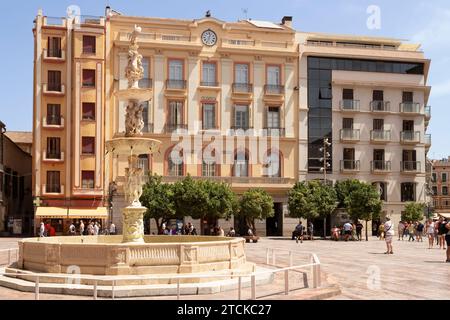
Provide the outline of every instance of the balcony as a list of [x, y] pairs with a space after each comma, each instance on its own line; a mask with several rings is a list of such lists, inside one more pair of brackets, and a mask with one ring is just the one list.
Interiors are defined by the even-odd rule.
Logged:
[[375, 130], [371, 131], [371, 142], [378, 143], [386, 143], [391, 141], [391, 131], [389, 130]]
[[64, 27], [64, 29], [67, 25], [67, 21], [66, 18], [60, 17], [44, 17], [43, 20], [43, 26], [52, 27]]
[[420, 173], [421, 171], [421, 162], [415, 161], [402, 161], [401, 164], [401, 171], [404, 173]]
[[47, 152], [47, 150], [44, 150], [43, 153], [43, 160], [44, 162], [48, 162], [59, 163], [64, 162], [64, 152]]
[[63, 195], [64, 193], [65, 188], [64, 185], [55, 184], [51, 185], [44, 184], [42, 187], [42, 194], [45, 195]]
[[188, 125], [186, 124], [166, 124], [164, 128], [164, 133], [168, 134], [177, 133], [181, 133], [181, 131], [187, 131], [188, 127]]
[[342, 173], [352, 173], [359, 172], [360, 170], [360, 160], [341, 160], [340, 165], [340, 169]]
[[430, 148], [432, 143], [432, 139], [431, 134], [425, 134], [424, 139], [424, 143], [427, 148]]
[[153, 85], [152, 79], [146, 78], [142, 78], [144, 79], [139, 80], [138, 84], [140, 89], [151, 89]]
[[378, 113], [383, 113], [390, 112], [391, 110], [390, 105], [390, 101], [372, 101], [370, 104], [370, 108], [371, 112]]
[[352, 112], [356, 112], [360, 111], [360, 101], [358, 100], [341, 100], [340, 103], [340, 107], [341, 111]]
[[43, 51], [43, 56], [45, 61], [48, 62], [64, 62], [66, 58], [65, 50], [57, 49], [48, 50], [46, 47]]
[[252, 84], [242, 83], [233, 83], [232, 87], [233, 93], [242, 94], [249, 94], [253, 93], [253, 86]]
[[420, 103], [410, 102], [403, 102], [405, 103], [400, 103], [400, 111], [401, 113], [416, 114], [420, 114]]
[[105, 24], [105, 20], [103, 17], [93, 16], [84, 15], [80, 16], [77, 16], [74, 23], [77, 25], [96, 26], [104, 26]]
[[238, 136], [253, 136], [254, 134], [254, 128], [249, 126], [231, 126], [230, 128], [229, 135]]
[[420, 131], [402, 131], [401, 134], [401, 143], [406, 144], [416, 144], [421, 142], [420, 139]]
[[52, 115], [48, 115], [43, 117], [42, 124], [43, 128], [50, 129], [63, 129], [65, 124], [64, 119], [62, 116]]
[[200, 87], [214, 88], [218, 88], [219, 87], [219, 83], [217, 82], [213, 82], [203, 81], [200, 83]]
[[263, 129], [263, 136], [270, 137], [285, 137], [285, 128], [274, 128], [272, 127], [270, 128], [267, 127]]
[[63, 96], [65, 95], [65, 85], [63, 84], [56, 84], [52, 83], [54, 84], [43, 84], [43, 93], [44, 95]]
[[426, 120], [430, 120], [431, 118], [431, 106], [426, 106], [424, 112], [425, 110], [425, 116]]
[[356, 142], [360, 141], [360, 130], [358, 129], [342, 129], [340, 132], [340, 138], [342, 142]]
[[391, 172], [391, 161], [386, 161], [376, 160], [371, 162], [371, 172], [374, 173], [387, 173]]
[[264, 87], [264, 91], [265, 95], [284, 95], [285, 91], [285, 87], [281, 85], [265, 85]]
[[187, 81], [185, 80], [175, 80], [169, 79], [167, 80], [166, 81], [166, 89], [169, 90], [186, 90], [187, 85]]

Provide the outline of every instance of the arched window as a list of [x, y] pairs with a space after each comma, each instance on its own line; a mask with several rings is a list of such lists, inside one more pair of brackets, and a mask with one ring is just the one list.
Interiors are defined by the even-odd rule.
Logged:
[[266, 154], [264, 159], [263, 166], [263, 176], [268, 177], [281, 177], [281, 167], [282, 163], [281, 156], [279, 152], [275, 150], [269, 150]]
[[248, 177], [249, 175], [249, 158], [248, 154], [245, 150], [241, 150], [236, 152], [234, 160], [234, 176], [237, 177]]
[[183, 150], [175, 149], [177, 148], [171, 148], [167, 155], [167, 175], [175, 177], [184, 176], [184, 159]]
[[202, 170], [202, 176], [207, 177], [214, 177], [218, 175], [217, 172], [217, 164], [215, 156], [215, 150], [214, 150], [208, 154], [208, 152], [203, 151]]

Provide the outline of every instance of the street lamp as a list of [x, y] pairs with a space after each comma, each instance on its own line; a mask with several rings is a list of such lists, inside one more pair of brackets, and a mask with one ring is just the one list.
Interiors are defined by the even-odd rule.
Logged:
[[[329, 160], [331, 160], [331, 154], [328, 152], [329, 148], [333, 145], [329, 142], [329, 138], [324, 138], [323, 143], [323, 147], [322, 147], [318, 150], [323, 153], [323, 157], [318, 160], [322, 163], [322, 167], [320, 168], [320, 172], [322, 172], [324, 176], [324, 184], [327, 185], [327, 172], [331, 167], [331, 163], [330, 165]], [[325, 215], [324, 220], [324, 239], [326, 239], [327, 233], [326, 223], [327, 219]]]

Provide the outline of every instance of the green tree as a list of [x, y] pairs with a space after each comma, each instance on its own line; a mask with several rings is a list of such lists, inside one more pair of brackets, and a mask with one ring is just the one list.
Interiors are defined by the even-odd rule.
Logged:
[[423, 220], [424, 216], [424, 212], [426, 205], [427, 204], [420, 203], [410, 202], [405, 205], [405, 210], [403, 214], [402, 215], [402, 220], [405, 221], [419, 221]]
[[257, 219], [261, 220], [269, 218], [274, 216], [274, 205], [272, 197], [264, 190], [258, 188], [250, 189], [244, 193], [239, 202], [239, 209], [238, 216], [244, 218], [246, 223], [247, 227], [252, 229], [255, 235], [256, 234], [255, 221]]
[[173, 186], [162, 182], [162, 178], [157, 175], [149, 175], [149, 180], [143, 187], [143, 193], [140, 199], [142, 205], [146, 207], [147, 211], [145, 214], [145, 219], [154, 219], [159, 230], [161, 230], [163, 224], [168, 222], [171, 219], [175, 217], [175, 211]]
[[339, 208], [346, 208], [345, 200], [348, 195], [353, 191], [359, 189], [361, 185], [361, 181], [354, 179], [349, 179], [347, 180], [337, 181], [335, 185], [336, 195], [337, 193], [337, 199], [339, 203]]
[[347, 211], [353, 221], [362, 220], [366, 221], [366, 226], [365, 231], [366, 237], [366, 241], [368, 241], [368, 231], [367, 229], [368, 221], [373, 219], [375, 217], [380, 215], [382, 207], [382, 202], [379, 194], [375, 187], [367, 183], [356, 180], [351, 180], [351, 182], [347, 182], [346, 193], [343, 193], [344, 199], [344, 204]]

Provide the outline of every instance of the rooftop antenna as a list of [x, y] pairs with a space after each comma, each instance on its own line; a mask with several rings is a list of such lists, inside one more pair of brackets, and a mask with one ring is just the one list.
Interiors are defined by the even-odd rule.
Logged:
[[242, 10], [241, 8], [242, 12], [245, 16], [245, 20], [248, 20], [248, 8], [242, 8]]

